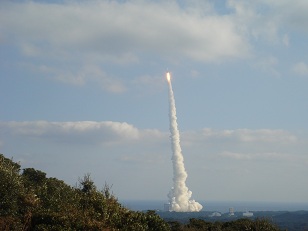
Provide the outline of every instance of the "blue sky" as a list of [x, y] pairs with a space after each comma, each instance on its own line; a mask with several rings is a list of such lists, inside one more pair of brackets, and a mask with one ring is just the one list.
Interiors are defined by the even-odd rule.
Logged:
[[195, 200], [235, 200], [307, 202], [308, 148], [308, 102], [307, 17], [308, 4], [307, 0], [227, 1], [133, 1], [71, 1], [0, 1], [0, 152], [20, 162], [23, 167], [32, 167], [43, 170], [51, 177], [57, 177], [73, 185], [86, 173], [90, 173], [99, 188], [108, 182], [119, 199], [166, 199], [172, 183], [171, 151], [169, 137], [168, 104], [168, 87], [165, 77], [166, 69], [171, 72], [183, 153], [188, 174], [187, 184]]

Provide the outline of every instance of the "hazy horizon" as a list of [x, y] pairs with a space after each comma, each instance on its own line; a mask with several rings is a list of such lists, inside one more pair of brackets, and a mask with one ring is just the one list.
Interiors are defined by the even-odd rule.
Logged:
[[[299, 211], [303, 210], [308, 211], [308, 202], [304, 203], [298, 202], [277, 202], [264, 201], [260, 202], [256, 201], [201, 201], [199, 202], [203, 205], [203, 209], [200, 211], [217, 211], [223, 213], [228, 213], [231, 206], [236, 212], [255, 211]], [[164, 205], [168, 201], [158, 200], [124, 200], [118, 199], [122, 204], [130, 209], [135, 210], [159, 210], [164, 211]]]

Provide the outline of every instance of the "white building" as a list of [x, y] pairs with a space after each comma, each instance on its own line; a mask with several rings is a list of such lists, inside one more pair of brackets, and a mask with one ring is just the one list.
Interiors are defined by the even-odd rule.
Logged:
[[230, 208], [229, 209], [229, 216], [234, 216], [235, 215], [234, 212], [234, 208], [232, 207]]
[[210, 217], [220, 217], [221, 215], [221, 213], [217, 212], [215, 212], [211, 214]]
[[243, 213], [243, 216], [246, 217], [252, 217], [253, 215], [253, 213], [248, 211], [247, 211]]

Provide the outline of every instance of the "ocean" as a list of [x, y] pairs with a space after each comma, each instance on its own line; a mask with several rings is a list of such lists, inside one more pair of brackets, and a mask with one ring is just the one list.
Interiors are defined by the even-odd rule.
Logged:
[[[226, 213], [229, 212], [229, 208], [233, 208], [234, 212], [257, 211], [298, 211], [303, 210], [308, 211], [308, 202], [303, 203], [297, 202], [258, 202], [236, 201], [197, 201], [203, 205], [202, 211], [214, 211], [222, 213]], [[164, 211], [164, 205], [168, 201], [156, 200], [119, 200], [119, 202], [127, 208], [131, 210], [139, 211], [148, 210], [159, 210]]]

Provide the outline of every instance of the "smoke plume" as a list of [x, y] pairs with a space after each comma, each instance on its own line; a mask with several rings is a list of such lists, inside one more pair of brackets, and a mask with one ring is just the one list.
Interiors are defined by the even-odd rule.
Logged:
[[171, 83], [171, 79], [169, 71], [167, 72], [167, 78], [169, 86], [169, 104], [170, 112], [169, 112], [171, 139], [172, 156], [173, 172], [173, 186], [170, 191], [168, 195], [170, 205], [169, 210], [179, 212], [197, 212], [202, 209], [202, 205], [194, 200], [190, 200], [192, 193], [186, 185], [187, 173], [184, 166], [184, 160], [180, 144], [180, 136], [177, 123], [175, 101]]

